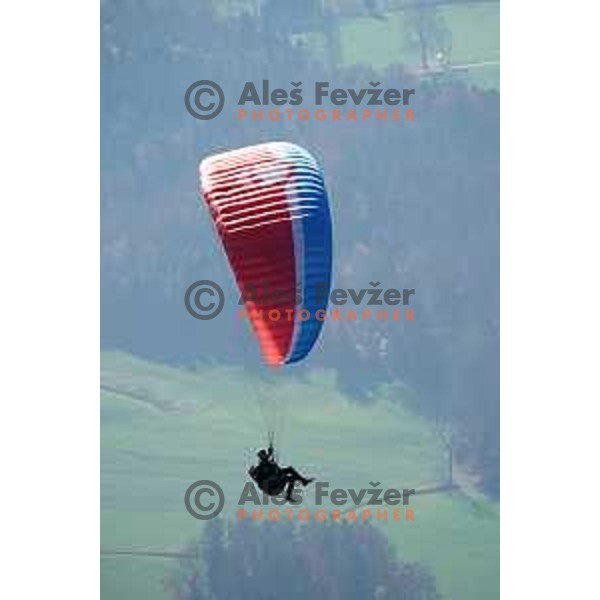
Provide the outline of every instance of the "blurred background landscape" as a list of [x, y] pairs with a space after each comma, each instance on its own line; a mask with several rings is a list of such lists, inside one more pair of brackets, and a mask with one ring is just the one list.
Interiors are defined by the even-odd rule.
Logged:
[[[282, 459], [341, 486], [363, 486], [374, 477], [388, 487], [454, 481], [455, 490], [415, 498], [416, 523], [375, 524], [358, 542], [344, 533], [289, 533], [328, 548], [364, 546], [374, 556], [390, 555], [388, 570], [367, 569], [361, 577], [367, 587], [337, 585], [356, 568], [356, 555], [327, 551], [335, 577], [323, 588], [298, 589], [299, 597], [488, 599], [499, 597], [499, 6], [496, 2], [437, 2], [386, 0], [289, 1], [102, 0], [102, 28], [101, 381], [102, 465], [102, 595], [106, 598], [258, 598], [249, 582], [267, 557], [243, 571], [226, 590], [213, 565], [246, 565], [241, 549], [265, 542], [254, 530], [213, 526], [209, 536], [185, 510], [182, 496], [190, 483], [204, 477], [219, 481], [233, 497], [241, 490], [252, 451], [264, 441], [265, 403], [286, 413], [281, 431]], [[322, 163], [331, 200], [334, 226], [334, 287], [362, 289], [379, 280], [383, 287], [414, 288], [415, 322], [326, 322], [318, 345], [303, 363], [274, 375], [266, 372], [247, 324], [238, 322], [234, 305], [210, 322], [196, 321], [186, 311], [182, 299], [189, 284], [204, 277], [218, 282], [236, 299], [235, 284], [198, 195], [198, 161], [215, 151], [278, 139], [290, 140], [308, 148]], [[414, 88], [415, 123], [238, 122], [224, 114], [211, 121], [196, 121], [184, 110], [183, 95], [198, 78], [218, 81], [228, 98], [236, 97], [246, 81], [271, 80], [273, 87], [289, 88], [289, 81], [332, 81], [332, 87], [364, 87], [377, 80], [385, 87]], [[280, 596], [290, 561], [318, 581], [313, 563], [282, 551], [272, 584]], [[173, 550], [173, 557], [144, 556], [144, 549]], [[199, 552], [197, 560], [177, 556], [191, 546]], [[113, 550], [141, 549], [139, 555], [114, 554]]]

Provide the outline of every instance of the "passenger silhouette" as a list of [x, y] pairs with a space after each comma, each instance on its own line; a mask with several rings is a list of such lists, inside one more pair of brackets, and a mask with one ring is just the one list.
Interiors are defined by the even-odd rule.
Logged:
[[314, 481], [314, 478], [304, 478], [293, 466], [280, 467], [275, 460], [273, 445], [271, 443], [267, 449], [261, 449], [257, 454], [259, 461], [257, 465], [250, 467], [248, 473], [262, 491], [271, 496], [279, 496], [285, 489], [285, 498], [291, 502], [296, 502], [292, 495], [295, 482], [298, 481], [305, 486]]

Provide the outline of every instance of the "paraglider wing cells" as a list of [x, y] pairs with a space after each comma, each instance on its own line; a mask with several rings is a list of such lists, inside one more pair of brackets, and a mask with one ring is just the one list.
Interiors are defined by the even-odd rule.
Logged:
[[317, 311], [326, 309], [331, 277], [331, 221], [322, 170], [310, 153], [297, 145], [285, 142], [271, 142], [214, 155], [203, 160], [200, 166], [201, 189], [246, 305], [247, 313], [259, 342], [262, 354], [267, 363], [274, 366], [299, 361], [309, 353], [319, 335], [322, 324]]

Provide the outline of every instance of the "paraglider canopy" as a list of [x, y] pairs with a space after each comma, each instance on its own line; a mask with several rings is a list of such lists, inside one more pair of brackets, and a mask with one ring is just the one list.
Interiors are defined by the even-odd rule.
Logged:
[[321, 168], [309, 152], [297, 145], [285, 142], [271, 142], [213, 155], [203, 160], [200, 165], [201, 189], [246, 305], [247, 314], [258, 340], [265, 361], [273, 366], [296, 362], [304, 358], [315, 344], [322, 326], [318, 311], [326, 309], [331, 277], [331, 223], [328, 200]]

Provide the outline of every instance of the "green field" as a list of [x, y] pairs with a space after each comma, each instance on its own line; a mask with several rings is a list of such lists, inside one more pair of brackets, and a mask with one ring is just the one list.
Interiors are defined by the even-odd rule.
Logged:
[[[202, 528], [187, 512], [183, 504], [184, 492], [193, 481], [204, 478], [220, 482], [226, 494], [225, 516], [234, 516], [234, 502], [239, 496], [255, 448], [264, 441], [264, 411], [276, 407], [281, 416], [282, 462], [292, 462], [299, 468], [331, 482], [333, 487], [364, 487], [375, 478], [385, 487], [411, 487], [443, 478], [443, 454], [425, 420], [402, 407], [401, 399], [380, 398], [367, 406], [359, 406], [340, 395], [331, 372], [315, 373], [304, 383], [280, 372], [261, 380], [243, 371], [211, 366], [190, 371], [163, 366], [118, 353], [102, 354], [101, 433], [101, 536], [103, 549], [128, 548], [174, 548], [195, 540]], [[444, 598], [459, 600], [485, 600], [499, 597], [499, 507], [469, 492], [454, 492], [411, 498], [416, 521], [380, 524], [402, 558], [422, 561], [431, 567]], [[103, 555], [101, 563], [102, 593], [105, 599], [149, 600], [169, 597], [165, 585], [176, 566], [171, 559]]]
[[[451, 50], [448, 57], [451, 66], [469, 65], [451, 72], [456, 76], [482, 87], [498, 89], [500, 84], [500, 64], [482, 64], [486, 63], [500, 63], [500, 25], [499, 4], [493, 3], [440, 6], [435, 13], [451, 34]], [[420, 50], [416, 33], [410, 22], [410, 16], [407, 11], [389, 13], [385, 21], [371, 18], [359, 18], [344, 22], [341, 33], [343, 60], [345, 64], [368, 64], [381, 70], [391, 64], [400, 63], [413, 67], [420, 66]]]

